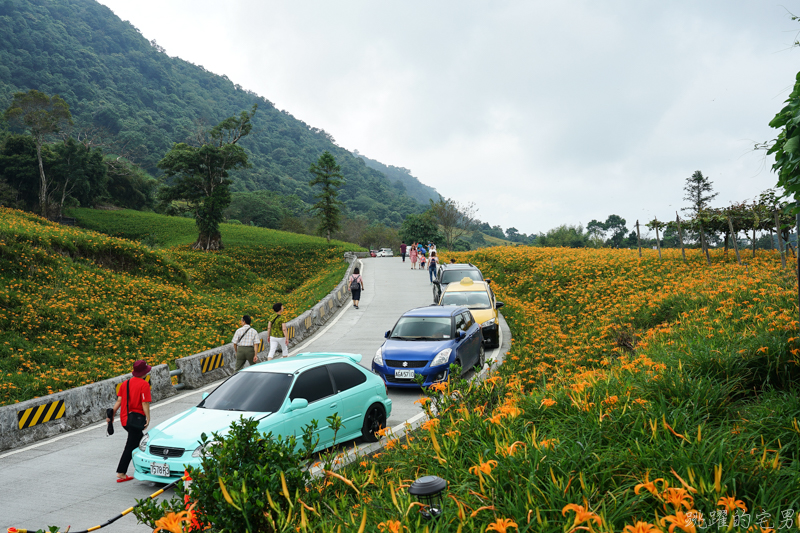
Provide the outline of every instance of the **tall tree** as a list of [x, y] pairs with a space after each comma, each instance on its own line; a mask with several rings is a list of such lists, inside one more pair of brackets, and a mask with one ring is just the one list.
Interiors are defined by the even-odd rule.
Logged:
[[411, 214], [406, 216], [399, 231], [399, 236], [408, 244], [415, 242], [425, 243], [430, 242], [440, 242], [443, 238], [436, 224], [433, 219], [431, 211], [428, 211], [421, 215], [417, 215]]
[[330, 242], [332, 233], [339, 230], [341, 209], [342, 202], [338, 200], [338, 189], [344, 182], [344, 178], [334, 156], [326, 150], [320, 157], [316, 164], [312, 164], [309, 170], [315, 177], [309, 182], [309, 186], [322, 185], [322, 191], [315, 196], [320, 200], [312, 207], [320, 221], [319, 226], [319, 232], [326, 235], [328, 242]]
[[158, 163], [158, 167], [164, 171], [168, 179], [173, 178], [172, 183], [162, 190], [161, 199], [166, 205], [174, 201], [185, 201], [187, 209], [193, 213], [199, 233], [193, 249], [216, 250], [224, 248], [218, 226], [224, 219], [224, 211], [231, 201], [229, 171], [250, 167], [247, 152], [237, 143], [252, 131], [252, 118], [258, 108], [255, 104], [250, 112], [243, 111], [222, 121], [211, 129], [198, 131], [197, 146], [177, 142]]
[[29, 131], [35, 142], [39, 169], [39, 200], [42, 217], [50, 216], [48, 198], [49, 188], [42, 157], [42, 148], [48, 135], [58, 132], [63, 125], [72, 123], [72, 119], [68, 104], [58, 95], [51, 96], [31, 88], [27, 93], [21, 92], [15, 93], [11, 103], [4, 115], [8, 121], [19, 125]]
[[626, 224], [626, 220], [617, 215], [613, 214], [606, 218], [606, 220], [603, 225], [606, 231], [610, 233], [607, 242], [611, 247], [620, 247], [623, 243], [627, 231]]
[[430, 201], [430, 211], [434, 219], [439, 226], [444, 237], [447, 248], [452, 250], [454, 244], [457, 239], [466, 234], [474, 231], [476, 224], [476, 216], [477, 209], [473, 203], [463, 205], [451, 199], [445, 199], [440, 194], [438, 202]]
[[688, 201], [692, 204], [686, 208], [682, 208], [683, 211], [689, 211], [696, 220], [702, 249], [709, 261], [706, 243], [705, 226], [702, 219], [702, 213], [710, 207], [710, 201], [716, 197], [719, 193], [712, 193], [713, 189], [711, 180], [705, 176], [698, 170], [693, 173], [686, 181], [684, 188], [685, 193], [684, 200]]
[[690, 207], [681, 209], [690, 212], [693, 216], [697, 216], [701, 211], [710, 207], [710, 201], [716, 197], [719, 193], [712, 193], [713, 189], [713, 183], [708, 177], [703, 176], [702, 172], [698, 170], [693, 173], [686, 181], [684, 188], [685, 193], [684, 200], [691, 202]]

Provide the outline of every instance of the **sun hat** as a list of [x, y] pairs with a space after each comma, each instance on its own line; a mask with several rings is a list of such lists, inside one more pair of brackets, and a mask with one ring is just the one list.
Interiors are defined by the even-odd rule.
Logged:
[[143, 360], [137, 360], [134, 364], [132, 373], [134, 377], [142, 377], [149, 373], [152, 367]]

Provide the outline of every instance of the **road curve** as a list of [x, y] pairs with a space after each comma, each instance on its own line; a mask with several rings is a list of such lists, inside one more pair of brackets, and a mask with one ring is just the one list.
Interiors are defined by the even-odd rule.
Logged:
[[[123, 448], [126, 434], [118, 425], [114, 436], [106, 437], [104, 423], [67, 433], [32, 445], [0, 454], [0, 529], [14, 527], [34, 530], [52, 525], [82, 529], [99, 525], [157, 490], [161, 485], [135, 480], [120, 484], [115, 482], [115, 468]], [[292, 349], [291, 353], [319, 351], [351, 352], [363, 354], [362, 365], [369, 369], [374, 354], [383, 341], [383, 333], [390, 329], [405, 310], [431, 304], [432, 292], [427, 271], [411, 270], [409, 261], [403, 263], [399, 257], [363, 259], [361, 265], [365, 285], [359, 310], [347, 305], [325, 326], [313, 336]], [[152, 420], [156, 424], [198, 403], [202, 393], [216, 387], [217, 382], [202, 389], [187, 391], [152, 406]], [[419, 406], [413, 403], [422, 395], [418, 391], [389, 389], [394, 408], [387, 424], [394, 427], [421, 412]], [[142, 533], [150, 529], [137, 523], [132, 513], [107, 528], [110, 533]], [[498, 356], [499, 349], [487, 354], [487, 359]]]

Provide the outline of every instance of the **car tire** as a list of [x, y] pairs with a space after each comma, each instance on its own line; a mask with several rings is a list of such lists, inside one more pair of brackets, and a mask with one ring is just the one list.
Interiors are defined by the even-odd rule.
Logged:
[[500, 341], [499, 328], [498, 331], [490, 340], [488, 344], [488, 347], [494, 349], [494, 348], [498, 348], [500, 345]]
[[485, 364], [486, 359], [485, 354], [485, 350], [482, 344], [481, 344], [478, 358], [478, 362], [476, 363], [475, 370], [476, 372], [480, 372], [483, 368]]
[[379, 404], [372, 404], [366, 412], [362, 426], [362, 437], [365, 442], [376, 442], [381, 438], [376, 433], [386, 427], [386, 415], [383, 407]]

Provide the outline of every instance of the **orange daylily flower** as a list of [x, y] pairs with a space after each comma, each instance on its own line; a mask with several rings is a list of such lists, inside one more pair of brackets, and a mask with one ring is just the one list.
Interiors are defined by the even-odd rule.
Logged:
[[745, 504], [742, 500], [736, 500], [734, 495], [730, 497], [721, 497], [717, 503], [718, 506], [724, 506], [728, 513], [731, 514], [738, 508], [747, 513], [747, 508]]
[[658, 533], [660, 530], [655, 526], [649, 523], [645, 522], [637, 521], [635, 525], [626, 525], [623, 529], [622, 533]]
[[492, 469], [496, 467], [498, 463], [496, 460], [490, 460], [476, 465], [469, 468], [469, 472], [478, 475], [482, 472], [486, 474], [491, 475]]
[[697, 533], [696, 526], [689, 514], [682, 511], [676, 511], [675, 515], [668, 515], [661, 519], [661, 525], [666, 526], [667, 521], [671, 524], [668, 529], [669, 533], [673, 533], [677, 527], [686, 533]]
[[573, 504], [567, 504], [562, 510], [562, 516], [566, 516], [568, 511], [572, 511], [576, 513], [573, 525], [576, 526], [588, 521], [594, 521], [598, 526], [602, 524], [602, 519], [594, 512], [586, 510], [583, 505]]
[[386, 522], [382, 522], [378, 524], [378, 528], [379, 528], [381, 532], [386, 531], [390, 533], [400, 533], [403, 529], [407, 529], [400, 523], [402, 522], [395, 520], [387, 520]]
[[155, 522], [156, 527], [153, 531], [153, 533], [157, 533], [160, 531], [168, 531], [172, 533], [184, 533], [183, 523], [191, 525], [192, 519], [192, 510], [194, 506], [193, 504], [188, 510], [178, 512], [178, 513], [171, 512]]
[[503, 519], [498, 519], [494, 522], [490, 523], [487, 527], [485, 531], [494, 531], [498, 533], [507, 533], [509, 527], [518, 528], [517, 524], [511, 519], [505, 518], [501, 518]]

